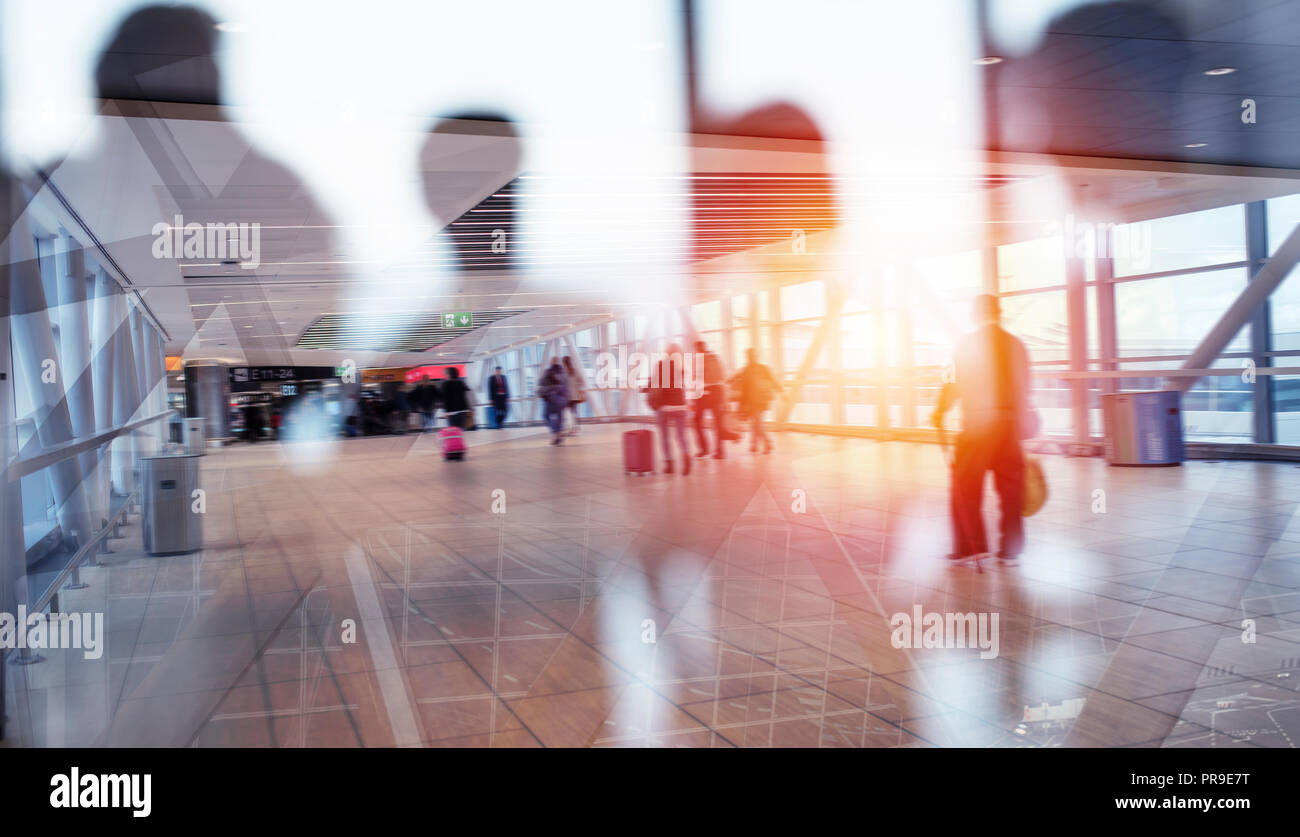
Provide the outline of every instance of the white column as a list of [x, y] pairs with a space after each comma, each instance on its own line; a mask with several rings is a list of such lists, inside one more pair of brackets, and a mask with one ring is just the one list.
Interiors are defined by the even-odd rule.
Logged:
[[[66, 392], [67, 407], [74, 437], [92, 436], [96, 428], [91, 360], [90, 314], [87, 293], [84, 251], [77, 241], [65, 232], [59, 236], [55, 258], [59, 308], [60, 369]], [[92, 449], [78, 456], [82, 475], [86, 482], [86, 495], [94, 524], [107, 516], [106, 496], [101, 498], [96, 477], [97, 455]]]
[[[11, 320], [15, 387], [22, 387], [33, 405], [37, 437], [44, 450], [74, 438], [64, 387], [65, 378], [58, 366], [59, 355], [54, 338], [32, 230], [25, 214], [16, 220], [0, 261], [9, 268], [12, 297]], [[79, 461], [73, 457], [50, 466], [60, 525], [65, 537], [75, 537], [83, 544], [93, 534]]]

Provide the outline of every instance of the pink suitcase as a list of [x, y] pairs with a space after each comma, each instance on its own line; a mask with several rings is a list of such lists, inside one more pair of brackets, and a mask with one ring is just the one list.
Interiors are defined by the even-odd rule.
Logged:
[[637, 474], [653, 473], [654, 469], [653, 431], [644, 429], [628, 431], [623, 434], [623, 455], [625, 472]]
[[465, 456], [466, 448], [463, 432], [460, 428], [453, 426], [439, 429], [438, 440], [445, 460], [459, 460]]

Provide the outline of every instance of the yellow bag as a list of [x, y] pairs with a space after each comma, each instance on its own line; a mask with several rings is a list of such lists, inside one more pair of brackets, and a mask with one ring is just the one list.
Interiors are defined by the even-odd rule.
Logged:
[[1024, 460], [1024, 488], [1021, 513], [1023, 517], [1030, 517], [1037, 513], [1046, 503], [1048, 496], [1048, 489], [1041, 461], [1038, 457], [1026, 456]]

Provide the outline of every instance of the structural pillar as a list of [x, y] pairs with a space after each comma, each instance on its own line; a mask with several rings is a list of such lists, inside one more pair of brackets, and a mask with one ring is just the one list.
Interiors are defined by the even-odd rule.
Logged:
[[[65, 386], [67, 405], [74, 437], [80, 438], [93, 435], [96, 429], [94, 403], [89, 306], [87, 295], [84, 250], [74, 238], [64, 232], [59, 235], [55, 257], [59, 311], [60, 372]], [[107, 516], [107, 497], [101, 497], [96, 476], [97, 457], [95, 451], [89, 449], [78, 457], [93, 521]]]
[[[114, 355], [114, 335], [119, 324], [114, 318], [114, 297], [122, 295], [119, 286], [101, 267], [96, 273], [94, 281], [95, 288], [92, 309], [91, 344], [95, 423], [97, 431], [105, 431], [113, 427]], [[112, 463], [109, 445], [103, 445], [96, 452], [98, 462], [97, 481], [99, 490], [106, 504], [110, 500]]]
[[206, 363], [187, 363], [184, 368], [186, 396], [185, 401], [186, 417], [203, 417], [205, 439], [227, 439], [231, 437], [229, 414], [228, 372], [224, 366], [210, 362]]
[[[15, 220], [3, 260], [10, 272], [11, 300], [11, 322], [15, 387], [22, 387], [32, 405], [37, 437], [43, 450], [71, 440], [74, 436], [65, 391], [65, 375], [58, 365], [59, 354], [55, 344], [34, 236], [25, 213]], [[75, 538], [83, 544], [93, 533], [80, 463], [75, 457], [50, 465], [50, 471], [61, 529], [65, 538]]]

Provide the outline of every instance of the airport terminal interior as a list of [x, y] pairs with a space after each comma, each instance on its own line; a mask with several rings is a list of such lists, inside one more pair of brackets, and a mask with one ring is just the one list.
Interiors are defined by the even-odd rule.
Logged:
[[[0, 163], [5, 193], [0, 348], [3, 747], [1046, 747], [1293, 748], [1300, 744], [1300, 102], [1300, 4], [1280, 0], [811, 2], [700, 0], [475, 4], [68, 1], [67, 20], [38, 0], [7, 0], [0, 9]], [[1016, 388], [1028, 401], [1003, 472], [974, 403], [982, 395], [968, 372], [989, 309], [1028, 357]], [[982, 455], [973, 483], [953, 480]]]

